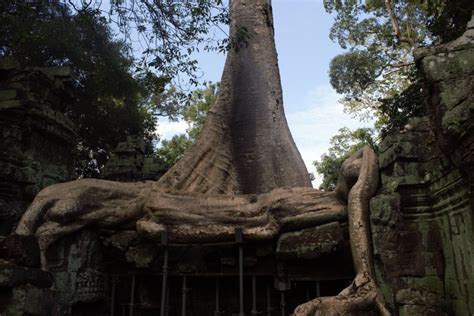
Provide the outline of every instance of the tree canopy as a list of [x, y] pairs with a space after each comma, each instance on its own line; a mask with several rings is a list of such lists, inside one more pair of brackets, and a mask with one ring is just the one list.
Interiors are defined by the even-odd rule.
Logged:
[[182, 158], [186, 150], [187, 150], [195, 143], [199, 136], [207, 118], [208, 113], [215, 101], [217, 97], [219, 87], [219, 83], [208, 83], [204, 88], [194, 90], [191, 94], [182, 112], [182, 116], [187, 123], [188, 127], [185, 134], [174, 135], [170, 140], [163, 140], [156, 153], [156, 157], [160, 163], [164, 172], [174, 165], [178, 160]]
[[[324, 5], [327, 12], [334, 15], [334, 23], [330, 31], [329, 37], [347, 51], [333, 58], [330, 64], [329, 76], [331, 85], [341, 95], [345, 110], [364, 119], [375, 115], [377, 130], [383, 135], [401, 129], [410, 117], [425, 115], [424, 101], [421, 90], [422, 86], [415, 67], [413, 53], [417, 47], [450, 41], [463, 33], [474, 8], [474, 2], [469, 0], [418, 0], [414, 1], [404, 0], [397, 1], [389, 0], [356, 0], [352, 1], [324, 0]], [[332, 146], [327, 154], [323, 155], [319, 161], [314, 162], [318, 173], [323, 175], [322, 188], [326, 190], [334, 188], [338, 170], [343, 161], [367, 141], [375, 149], [375, 143], [364, 136], [370, 136], [373, 141], [375, 133], [364, 129], [353, 131], [343, 128], [331, 140]]]
[[[365, 116], [375, 113], [378, 120], [378, 125], [388, 131], [403, 126], [409, 117], [422, 113], [423, 105], [415, 94], [421, 95], [413, 58], [413, 50], [417, 47], [434, 43], [447, 41], [460, 35], [469, 21], [474, 4], [468, 0], [421, 0], [417, 1], [367, 0], [348, 1], [332, 0], [324, 0], [326, 11], [335, 15], [335, 21], [330, 32], [330, 38], [339, 43], [341, 47], [349, 51], [335, 57], [331, 62], [329, 75], [331, 83], [337, 92], [343, 95], [343, 102], [346, 108], [350, 112]], [[413, 105], [407, 108], [401, 106], [409, 103]], [[414, 98], [410, 100], [405, 99], [409, 96]]]
[[[212, 38], [206, 36], [212, 24], [226, 22], [226, 10], [221, 1], [177, 2], [159, 1], [111, 1], [108, 7], [92, 1], [49, 1], [31, 2], [8, 0], [0, 3], [0, 56], [12, 56], [26, 67], [70, 66], [74, 75], [74, 101], [66, 106], [65, 112], [77, 127], [79, 138], [77, 149], [76, 170], [81, 177], [97, 176], [108, 157], [109, 150], [114, 148], [129, 135], [138, 135], [146, 140], [149, 154], [151, 153], [158, 115], [175, 119], [181, 115], [184, 105], [175, 88], [169, 85], [171, 78], [181, 72], [195, 80], [196, 62], [191, 60], [191, 55], [199, 43], [207, 43], [207, 49], [216, 49], [224, 42], [212, 42]], [[137, 53], [135, 39], [138, 35], [144, 42], [142, 51]]]
[[[134, 50], [134, 54], [139, 57], [135, 64], [139, 70], [152, 68], [169, 78], [173, 78], [180, 74], [184, 74], [190, 78], [193, 84], [197, 84], [197, 63], [192, 54], [200, 49], [209, 50], [225, 50], [230, 40], [220, 26], [229, 23], [228, 7], [220, 0], [178, 1], [128, 0], [91, 1], [77, 0], [68, 0], [67, 4], [70, 9], [78, 13], [85, 11], [98, 11], [117, 32], [116, 36]], [[226, 36], [214, 33], [216, 28]]]

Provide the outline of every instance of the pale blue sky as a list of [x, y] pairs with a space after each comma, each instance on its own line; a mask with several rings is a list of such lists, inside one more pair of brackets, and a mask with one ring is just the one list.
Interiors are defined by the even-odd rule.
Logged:
[[[279, 60], [285, 110], [289, 126], [296, 143], [310, 172], [315, 172], [311, 162], [319, 158], [328, 149], [330, 137], [337, 133], [338, 129], [344, 126], [354, 128], [367, 125], [367, 123], [361, 123], [343, 112], [343, 108], [338, 102], [339, 96], [334, 92], [329, 83], [328, 72], [330, 60], [343, 50], [329, 39], [329, 31], [334, 19], [325, 11], [321, 0], [272, 0], [275, 29], [275, 38]], [[224, 54], [212, 53], [199, 53], [197, 57], [204, 76], [200, 79], [215, 82], [220, 80], [225, 59]], [[170, 138], [174, 134], [182, 132], [186, 129], [186, 123], [182, 122], [175, 123], [161, 122], [158, 131], [164, 138]], [[320, 182], [319, 176], [313, 184], [317, 186]]]
[[[333, 19], [330, 15], [326, 13], [321, 0], [273, 0], [273, 9], [275, 28], [275, 38], [277, 49], [285, 103], [292, 104], [292, 110], [301, 110], [305, 104], [301, 104], [301, 92], [310, 90], [316, 85], [325, 85], [329, 83], [327, 74], [330, 60], [342, 51], [339, 46], [331, 41], [328, 36]], [[221, 76], [225, 59], [225, 55], [221, 53], [204, 53], [196, 54], [204, 75], [202, 79], [210, 81], [219, 81]]]

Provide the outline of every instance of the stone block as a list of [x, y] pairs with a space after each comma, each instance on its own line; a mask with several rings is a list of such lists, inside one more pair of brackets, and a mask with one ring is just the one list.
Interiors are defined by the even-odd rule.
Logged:
[[422, 254], [418, 252], [405, 252], [401, 253], [395, 252], [380, 251], [377, 255], [381, 266], [380, 269], [388, 280], [395, 283], [398, 278], [406, 276], [423, 277], [425, 274], [424, 258]]
[[12, 234], [3, 239], [0, 243], [0, 256], [4, 259], [9, 260], [19, 265], [27, 267], [40, 267], [40, 253], [39, 246], [37, 242], [36, 237], [32, 236], [24, 236]]
[[396, 294], [396, 299], [397, 303], [404, 305], [417, 305], [434, 307], [435, 306], [443, 306], [443, 301], [438, 293], [427, 290], [421, 287], [417, 288], [413, 288], [408, 288], [399, 290]]
[[7, 100], [11, 100], [16, 99], [17, 95], [17, 91], [14, 89], [6, 89], [4, 90], [0, 90], [0, 100], [2, 101]]
[[48, 272], [44, 271], [40, 269], [32, 268], [28, 268], [19, 266], [6, 262], [0, 262], [0, 287], [13, 288], [21, 285], [30, 284], [38, 288], [49, 288], [53, 285], [53, 280], [52, 275]]
[[132, 242], [137, 240], [138, 236], [137, 232], [135, 231], [119, 231], [108, 238], [105, 242], [106, 245], [111, 245], [116, 248], [117, 248], [122, 251], [126, 251], [128, 249]]
[[86, 303], [89, 302], [94, 302], [105, 299], [108, 295], [107, 288], [107, 281], [105, 276], [101, 272], [94, 269], [87, 268], [81, 271], [71, 271], [55, 272], [53, 273], [54, 279], [54, 287], [56, 291], [55, 301], [62, 304], [66, 303], [70, 305], [80, 302]]
[[[0, 192], [0, 198], [8, 208], [12, 221], [0, 221], [0, 234], [6, 234], [10, 233], [32, 199], [39, 190], [51, 184], [70, 180], [75, 176], [74, 169], [73, 149], [76, 144], [76, 137], [72, 123], [67, 119], [62, 111], [68, 101], [65, 95], [67, 87], [59, 85], [55, 88], [57, 82], [65, 80], [68, 75], [65, 69], [59, 71], [60, 77], [46, 75], [48, 68], [37, 69], [33, 68], [23, 68], [13, 60], [6, 58], [0, 58], [0, 78], [2, 89], [0, 93], [0, 132], [3, 136], [0, 145], [4, 150], [8, 150], [7, 154], [0, 157], [0, 177], [2, 181]], [[20, 254], [20, 259], [25, 256]]]
[[153, 244], [140, 244], [134, 247], [130, 247], [126, 253], [126, 258], [127, 262], [133, 263], [139, 268], [144, 268], [149, 267], [152, 262], [157, 258], [158, 252], [157, 247]]
[[53, 315], [54, 299], [53, 291], [49, 289], [40, 289], [28, 284], [22, 286], [16, 287], [12, 290], [8, 298], [5, 298], [0, 305], [0, 314], [3, 316], [46, 316]]
[[436, 54], [427, 56], [422, 61], [422, 66], [425, 70], [428, 79], [432, 81], [438, 81], [445, 80], [450, 78], [457, 77], [461, 74], [474, 72], [474, 55], [472, 49], [466, 49], [462, 50], [445, 52], [440, 52]]
[[402, 306], [401, 306], [399, 315], [402, 316], [448, 316], [448, 314], [441, 308], [432, 307], [419, 305], [404, 305]]
[[9, 57], [3, 57], [5, 58], [0, 58], [0, 70], [4, 70], [2, 71], [9, 70], [14, 70], [20, 68], [20, 64], [13, 58]]
[[8, 109], [19, 108], [22, 106], [20, 101], [15, 99], [11, 100], [4, 100], [0, 101], [0, 110], [4, 110]]
[[379, 167], [382, 169], [386, 167], [390, 164], [401, 158], [406, 159], [417, 159], [417, 153], [416, 148], [412, 142], [402, 141], [404, 142], [397, 142], [390, 146], [387, 150], [379, 155]]
[[372, 223], [378, 225], [387, 225], [391, 226], [395, 225], [398, 221], [400, 216], [400, 196], [397, 192], [392, 194], [382, 194], [376, 196], [370, 200], [370, 218]]
[[320, 257], [325, 254], [333, 253], [342, 248], [344, 244], [343, 231], [338, 221], [320, 226], [304, 229], [299, 231], [282, 234], [278, 241], [276, 253], [278, 258], [287, 260], [294, 259], [315, 259]]

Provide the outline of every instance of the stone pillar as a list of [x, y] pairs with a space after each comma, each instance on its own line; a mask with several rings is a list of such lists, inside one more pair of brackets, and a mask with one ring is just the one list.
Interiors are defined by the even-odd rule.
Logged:
[[42, 188], [55, 183], [72, 180], [74, 176], [73, 150], [76, 143], [76, 137], [72, 122], [64, 116], [64, 111], [71, 98], [69, 86], [71, 82], [70, 68], [64, 67], [22, 69], [13, 59], [5, 58], [0, 60], [0, 132], [1, 136], [0, 145], [0, 235], [6, 235], [10, 233], [27, 207], [34, 197]]
[[429, 117], [412, 119], [403, 131], [383, 140], [379, 159], [382, 185], [378, 195], [371, 200], [371, 225], [377, 276], [386, 297], [397, 315], [474, 315], [474, 214], [474, 94], [474, 18], [468, 25], [466, 32], [459, 38], [446, 44], [416, 50], [416, 61], [424, 82], [423, 89]]

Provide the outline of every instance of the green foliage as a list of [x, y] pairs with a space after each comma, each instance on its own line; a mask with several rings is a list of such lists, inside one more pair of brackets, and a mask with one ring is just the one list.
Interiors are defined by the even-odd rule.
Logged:
[[193, 143], [190, 139], [186, 134], [178, 134], [180, 135], [175, 135], [169, 140], [163, 140], [161, 146], [157, 151], [155, 155], [164, 173], [176, 163], [180, 159], [181, 159], [185, 152]]
[[345, 127], [338, 130], [338, 134], [332, 137], [330, 141], [331, 146], [327, 154], [322, 154], [320, 161], [314, 161], [313, 163], [316, 168], [317, 173], [323, 176], [322, 182], [319, 188], [322, 190], [329, 191], [334, 190], [337, 183], [338, 174], [343, 162], [366, 144], [376, 151], [378, 150], [375, 138], [375, 130], [368, 128], [359, 128], [353, 131]]
[[156, 153], [156, 157], [163, 167], [164, 172], [174, 165], [197, 140], [207, 118], [207, 115], [217, 98], [219, 83], [208, 83], [204, 89], [197, 89], [192, 92], [185, 107], [182, 111], [182, 115], [188, 126], [186, 133], [173, 136], [171, 140], [163, 140], [160, 147]]
[[[80, 15], [86, 12], [95, 12], [104, 19], [105, 24], [114, 25], [114, 30], [118, 31], [116, 35], [126, 46], [133, 47], [135, 55], [141, 55], [140, 62], [135, 65], [139, 71], [152, 68], [168, 78], [174, 78], [179, 73], [184, 73], [192, 79], [193, 83], [197, 83], [196, 78], [197, 62], [192, 56], [200, 47], [207, 51], [214, 50], [225, 50], [229, 39], [225, 38], [218, 40], [212, 30], [216, 27], [220, 29], [220, 25], [229, 23], [229, 16], [227, 6], [220, 0], [179, 1], [129, 0], [90, 1], [78, 0], [59, 1], [55, 0], [29, 1], [19, 0], [5, 0], [2, 9], [6, 7], [7, 11], [32, 8], [42, 10], [46, 17], [67, 11], [73, 15]], [[61, 40], [61, 38], [51, 37], [51, 41]]]
[[[337, 56], [332, 59], [330, 66], [330, 82], [338, 94], [347, 94], [349, 98], [357, 100], [363, 95], [368, 87], [375, 82], [376, 78], [378, 77], [380, 66], [378, 61], [373, 59], [369, 53], [364, 51], [351, 51]], [[350, 72], [350, 76], [346, 75]]]
[[[331, 63], [329, 74], [331, 83], [337, 92], [343, 95], [343, 103], [347, 111], [359, 115], [363, 118], [375, 114], [377, 120], [376, 125], [383, 135], [401, 129], [410, 117], [426, 115], [424, 105], [420, 82], [416, 75], [413, 52], [418, 46], [452, 40], [463, 32], [474, 8], [474, 2], [463, 0], [419, 0], [415, 1], [403, 0], [399, 1], [389, 0], [324, 0], [325, 9], [330, 13], [335, 13], [335, 23], [331, 29], [330, 38], [339, 43], [341, 47], [349, 51], [334, 58]], [[373, 132], [365, 129], [353, 131], [342, 129], [331, 140], [331, 147], [328, 153], [322, 156], [320, 161], [314, 163], [318, 173], [323, 175], [322, 189], [329, 190], [334, 189], [340, 167], [344, 161], [364, 144], [368, 143], [371, 147], [375, 147]]]
[[197, 139], [202, 129], [207, 118], [207, 115], [212, 106], [215, 102], [217, 98], [219, 86], [219, 83], [214, 83], [210, 82], [204, 89], [198, 89], [193, 91], [187, 104], [183, 112], [183, 116], [188, 125], [187, 133], [191, 141], [194, 143]]
[[333, 191], [337, 183], [338, 174], [339, 170], [342, 165], [343, 161], [349, 157], [349, 154], [347, 157], [345, 156], [338, 157], [332, 154], [322, 154], [320, 161], [314, 161], [313, 163], [316, 168], [317, 173], [323, 176], [322, 182], [318, 189], [328, 191]]
[[[227, 39], [226, 39], [222, 42], [226, 44], [225, 49], [226, 50], [234, 49], [237, 53], [241, 48], [244, 48], [248, 46], [248, 40], [250, 39], [251, 35], [246, 27], [242, 26], [236, 26], [235, 34]], [[220, 51], [224, 51], [224, 47], [221, 47]]]
[[426, 114], [424, 106], [424, 99], [421, 92], [422, 86], [419, 80], [414, 80], [413, 83], [404, 90], [396, 97], [383, 99], [380, 100], [380, 110], [384, 115], [385, 121], [380, 121], [382, 137], [392, 131], [401, 130], [406, 124], [409, 118], [422, 116]]
[[[413, 51], [417, 46], [430, 44], [436, 41], [447, 41], [461, 34], [470, 18], [474, 5], [474, 1], [458, 0], [420, 0], [414, 1], [404, 0], [400, 1], [386, 0], [353, 0], [349, 1], [331, 0], [324, 0], [325, 9], [330, 13], [335, 13], [335, 22], [331, 29], [330, 38], [339, 43], [341, 47], [349, 51], [334, 58], [331, 63], [329, 73], [333, 87], [344, 96], [342, 101], [347, 111], [359, 115], [363, 118], [374, 112], [378, 120], [378, 125], [386, 131], [402, 126], [410, 115], [423, 115], [423, 107], [419, 86], [413, 75], [416, 71], [413, 58]], [[411, 102], [408, 97], [413, 98]]]
[[[72, 14], [68, 6], [57, 2], [38, 2], [36, 8], [22, 1], [5, 1], [0, 6], [0, 40], [3, 56], [12, 56], [24, 66], [70, 66], [75, 78], [73, 90], [74, 100], [63, 109], [67, 116], [75, 123], [79, 137], [79, 143], [77, 149], [76, 169], [79, 175], [85, 177], [97, 176], [108, 157], [108, 152], [129, 135], [139, 135], [147, 140], [150, 146], [155, 126], [154, 113], [156, 109], [152, 108], [150, 103], [144, 101], [150, 92], [146, 85], [148, 75], [141, 79], [133, 76], [130, 71], [134, 62], [126, 45], [122, 42], [114, 40], [110, 29], [105, 19], [100, 16], [98, 11], [85, 10]], [[155, 77], [155, 89], [162, 89], [167, 80]]]
[[455, 39], [464, 33], [467, 24], [472, 16], [472, 12], [474, 9], [474, 2], [471, 0], [453, 0], [449, 1], [435, 0], [426, 0], [424, 3], [424, 7], [429, 17], [428, 20], [428, 28], [434, 37], [438, 39], [439, 42], [445, 43]]
[[[145, 69], [152, 67], [167, 77], [174, 78], [180, 73], [186, 74], [194, 85], [198, 84], [196, 73], [197, 67], [197, 62], [193, 57], [194, 52], [199, 51], [200, 47], [207, 51], [218, 50], [226, 50], [228, 39], [216, 40], [215, 35], [211, 30], [220, 25], [229, 23], [228, 9], [222, 0], [174, 1], [138, 0], [110, 0], [110, 8], [106, 15], [111, 23], [115, 23], [122, 37], [128, 45], [133, 46], [137, 38], [140, 42], [140, 46], [142, 55], [140, 67]], [[82, 10], [93, 7], [97, 9], [101, 8], [101, 1], [89, 2], [81, 0], [70, 0], [78, 10]]]
[[[227, 45], [224, 40], [215, 42], [208, 34], [213, 25], [228, 23], [228, 12], [221, 0], [189, 1], [170, 1], [126, 0], [105, 2], [73, 0], [65, 2], [52, 0], [34, 1], [7, 0], [0, 2], [0, 56], [13, 56], [24, 66], [71, 66], [75, 76], [74, 96], [75, 100], [64, 109], [66, 113], [78, 127], [79, 140], [76, 165], [78, 174], [83, 177], [98, 176], [111, 150], [128, 135], [137, 135], [146, 139], [147, 153], [152, 153], [156, 116], [166, 116], [173, 120], [178, 119], [183, 111], [183, 93], [178, 92], [173, 86], [169, 87], [170, 82], [179, 72], [184, 73], [196, 84], [196, 62], [191, 55], [202, 46], [207, 50], [223, 49]], [[132, 59], [132, 49], [136, 56], [138, 47], [142, 48], [140, 59]], [[111, 27], [113, 23], [119, 34], [112, 34]], [[154, 68], [160, 75], [150, 72]], [[136, 38], [140, 38], [140, 44], [135, 43]]]

